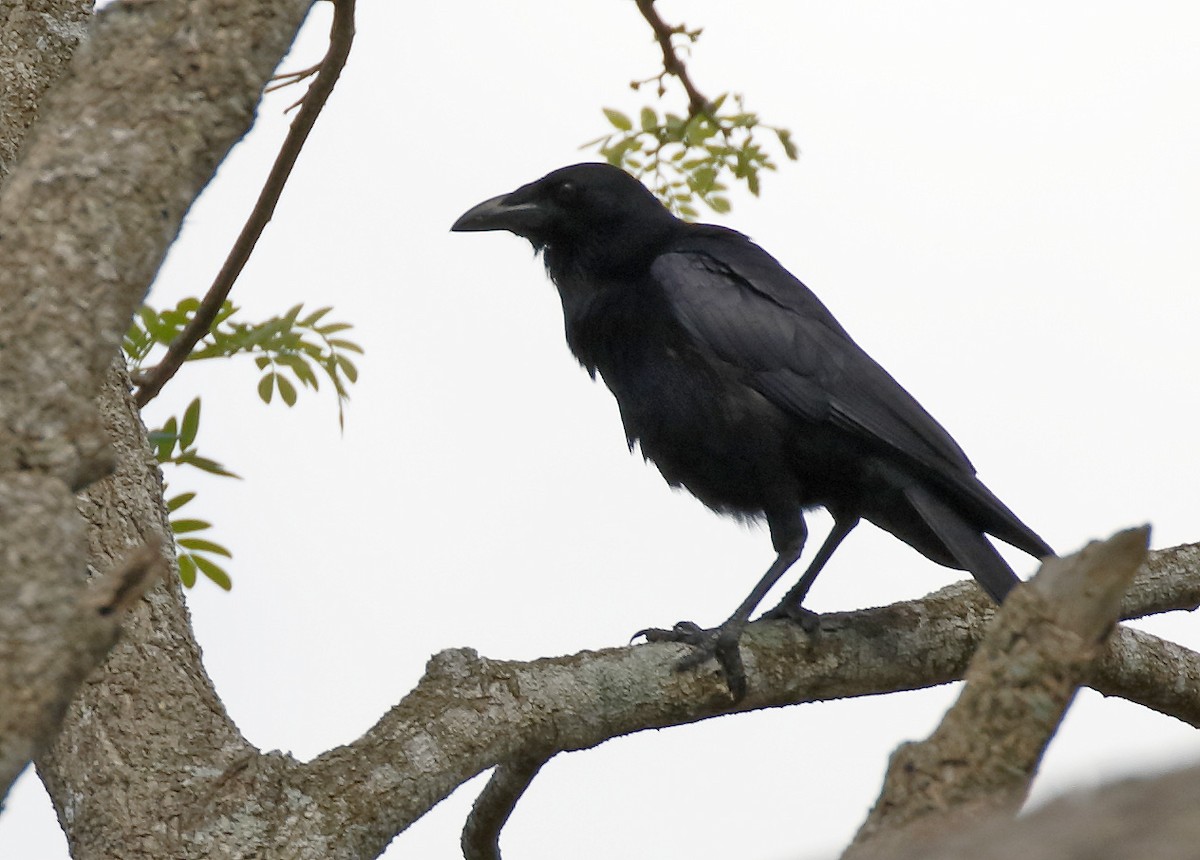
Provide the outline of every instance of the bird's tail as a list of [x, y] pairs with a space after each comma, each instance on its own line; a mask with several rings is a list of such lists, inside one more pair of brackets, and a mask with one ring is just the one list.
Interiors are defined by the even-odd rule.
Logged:
[[917, 483], [905, 488], [904, 495], [924, 523], [932, 530], [961, 568], [971, 573], [981, 586], [997, 603], [1001, 603], [1011, 590], [1020, 580], [985, 535], [934, 494]]

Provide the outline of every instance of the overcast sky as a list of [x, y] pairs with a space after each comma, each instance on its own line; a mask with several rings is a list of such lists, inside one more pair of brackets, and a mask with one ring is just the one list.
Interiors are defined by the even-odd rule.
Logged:
[[[246, 478], [239, 482], [168, 473], [173, 490], [199, 489], [193, 508], [235, 552], [232, 594], [201, 583], [189, 596], [207, 667], [236, 722], [254, 744], [307, 758], [359, 735], [414, 685], [432, 652], [467, 645], [490, 657], [524, 659], [625, 643], [639, 627], [724, 620], [773, 558], [767, 533], [718, 519], [627, 452], [614, 401], [569, 358], [557, 299], [526, 244], [506, 234], [450, 235], [449, 224], [470, 205], [590, 155], [577, 147], [606, 130], [600, 107], [638, 108], [627, 81], [656, 73], [659, 55], [632, 2], [400, 3], [362, 0], [354, 55], [234, 296], [251, 316], [331, 303], [367, 351], [342, 435], [328, 393], [304, 394], [295, 410], [257, 402], [252, 364], [187, 368], [146, 412], [151, 424], [204, 393], [200, 448]], [[704, 92], [740, 91], [767, 122], [791, 127], [803, 157], [765, 177], [761, 199], [736, 191], [725, 223], [751, 235], [815, 290], [855, 338], [951, 430], [997, 495], [1063, 553], [1131, 524], [1152, 523], [1154, 547], [1200, 540], [1197, 437], [1200, 196], [1200, 6], [1183, 2], [661, 3], [664, 18], [706, 28], [690, 67]], [[932, 729], [956, 691], [950, 686], [923, 693], [796, 707], [635, 736], [550, 762], [523, 800], [502, 838], [506, 855], [524, 860], [676, 857], [763, 860], [829, 856], [847, 841], [875, 798], [889, 750]], [[1200, 758], [1196, 732], [1170, 719], [1084, 691], [1050, 749], [1034, 798]], [[239, 147], [193, 212], [150, 297], [158, 305], [205, 290], [248, 211], [288, 120], [280, 115], [296, 91], [268, 98], [256, 131]], [[920, 596], [958, 578], [866, 524], [845, 543], [811, 593], [811, 609], [846, 610]], [[0, 820], [0, 856], [54, 860], [67, 855], [47, 800], [28, 774]], [[461, 822], [483, 782], [472, 781], [392, 844], [388, 857], [457, 858]], [[320, 3], [287, 70], [320, 56], [329, 16]], [[1178, 614], [1144, 626], [1200, 648], [1194, 617]], [[1013, 554], [1022, 576], [1034, 563]], [[829, 520], [811, 517], [818, 538]]]

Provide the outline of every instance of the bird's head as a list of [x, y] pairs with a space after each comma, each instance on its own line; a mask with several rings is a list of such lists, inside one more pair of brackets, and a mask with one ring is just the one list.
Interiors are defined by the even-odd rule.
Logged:
[[628, 254], [671, 233], [681, 223], [637, 180], [617, 167], [602, 163], [584, 163], [562, 168], [517, 189], [482, 202], [464, 213], [450, 229], [457, 232], [506, 230], [529, 240], [536, 249], [572, 254], [602, 247], [620, 247]]

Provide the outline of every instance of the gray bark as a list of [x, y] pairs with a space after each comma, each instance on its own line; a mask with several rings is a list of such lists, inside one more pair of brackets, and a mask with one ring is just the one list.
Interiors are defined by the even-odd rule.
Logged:
[[[672, 672], [679, 645], [642, 645], [522, 663], [485, 660], [467, 649], [436, 655], [421, 683], [363, 736], [306, 764], [252, 748], [232, 725], [202, 667], [176, 577], [160, 581], [123, 617], [130, 588], [143, 588], [146, 563], [127, 557], [130, 549], [168, 538], [160, 478], [120, 368], [109, 368], [121, 334], [193, 201], [225, 153], [250, 124], [259, 93], [307, 11], [308, 0], [145, 0], [113, 6], [91, 24], [86, 44], [68, 61], [89, 4], [24, 0], [0, 9], [1, 170], [10, 170], [0, 198], [0, 543], [0, 775], [2, 787], [35, 755], [76, 858], [369, 858], [463, 781], [499, 763], [538, 761], [560, 751], [589, 748], [619, 734], [705, 719], [731, 711], [725, 687], [716, 671]], [[751, 624], [744, 643], [751, 693], [739, 710], [916, 688], [960, 678], [993, 612], [973, 586], [960, 586], [912, 603], [825, 618], [813, 637], [782, 623]], [[1148, 651], [1154, 663], [1192, 672], [1196, 656], [1140, 634], [1118, 637], [1094, 670], [1103, 689], [1200, 722], [1197, 688], [1148, 689], [1138, 674]], [[1154, 555], [1123, 604], [1126, 616], [1200, 605], [1200, 549], [1189, 547]]]
[[[122, 613], [95, 606], [86, 586], [88, 538], [73, 495], [109, 472], [115, 461], [93, 399], [123, 334], [190, 206], [230, 147], [249, 128], [260, 91], [307, 13], [308, 0], [245, 3], [228, 0], [198, 0], [186, 3], [115, 4], [90, 21], [87, 37], [67, 60], [85, 4], [6, 7], [8, 25], [28, 25], [23, 37], [6, 38], [20, 55], [4, 57], [5, 102], [20, 110], [6, 120], [7, 152], [21, 150], [6, 177], [0, 201], [0, 542], [5, 562], [0, 569], [0, 713], [0, 793], [50, 740], [78, 686], [111, 646]], [[129, 574], [124, 566], [92, 568], [109, 579]]]
[[995, 860], [1062, 860], [1066, 858], [1085, 858], [1089, 860], [1130, 860], [1137, 857], [1158, 860], [1194, 860], [1200, 840], [1200, 819], [1195, 810], [1200, 807], [1200, 768], [1193, 768], [1148, 780], [1126, 780], [1092, 792], [1065, 796], [1015, 822], [1004, 817], [948, 836], [935, 845], [912, 846], [889, 856], [889, 860]]
[[1146, 557], [1149, 528], [1125, 530], [1104, 542], [1094, 542], [1070, 557], [1046, 559], [1037, 575], [1005, 601], [971, 662], [962, 691], [933, 734], [924, 741], [903, 745], [892, 754], [880, 797], [842, 859], [886, 857], [912, 845], [929, 844], [945, 833], [960, 831], [990, 817], [1014, 817], [1024, 803], [1046, 747], [1117, 620], [1123, 594]]

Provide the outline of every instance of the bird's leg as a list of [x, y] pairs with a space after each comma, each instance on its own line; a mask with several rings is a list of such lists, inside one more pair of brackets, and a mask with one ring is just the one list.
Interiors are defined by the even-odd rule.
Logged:
[[859, 522], [859, 517], [855, 515], [841, 516], [835, 514], [833, 526], [822, 545], [799, 581], [785, 596], [777, 606], [763, 614], [762, 619], [785, 619], [793, 621], [810, 631], [815, 628], [817, 614], [802, 607], [802, 603], [816, 578], [840, 544]]
[[[789, 528], [787, 538], [776, 540], [778, 557], [733, 614], [717, 628], [706, 630], [690, 622], [679, 622], [671, 630], [651, 629], [639, 631], [650, 642], [668, 641], [685, 643], [695, 647], [694, 652], [681, 659], [676, 665], [677, 672], [692, 669], [711, 658], [715, 658], [721, 668], [735, 703], [744, 698], [746, 691], [746, 680], [738, 643], [751, 614], [766, 594], [801, 555], [807, 532], [801, 518], [798, 527]], [[772, 533], [775, 538], [779, 531], [772, 522]]]

